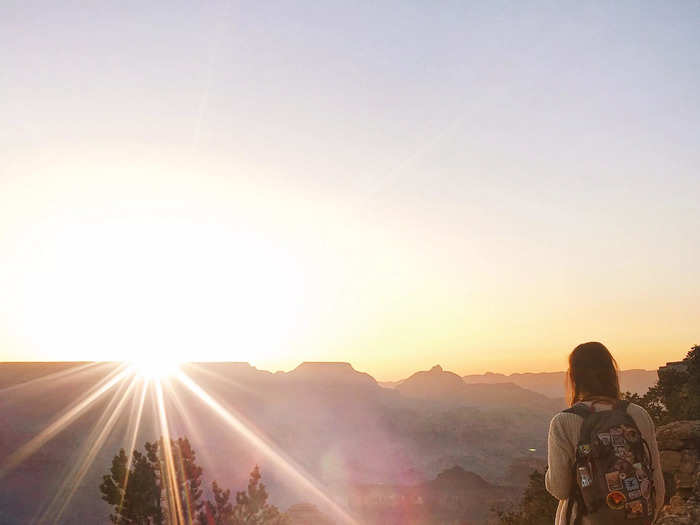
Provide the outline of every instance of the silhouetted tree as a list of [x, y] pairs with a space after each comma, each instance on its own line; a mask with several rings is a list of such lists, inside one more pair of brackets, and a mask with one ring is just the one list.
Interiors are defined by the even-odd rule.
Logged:
[[103, 481], [100, 487], [103, 500], [114, 507], [114, 513], [109, 515], [111, 522], [118, 525], [160, 525], [164, 523], [164, 517], [161, 506], [161, 488], [155, 472], [154, 466], [144, 454], [134, 450], [130, 466], [127, 455], [122, 448], [117, 456], [113, 458], [110, 473], [103, 476]]
[[660, 371], [657, 383], [642, 396], [626, 392], [624, 397], [646, 409], [654, 420], [657, 425], [662, 425], [672, 421], [690, 419], [700, 419], [700, 344], [692, 347], [682, 362], [682, 366]]
[[[174, 515], [173, 503], [167, 496], [169, 492], [166, 483], [169, 479], [164, 453], [163, 438], [158, 441], [145, 443], [146, 454], [134, 450], [127, 477], [128, 456], [123, 449], [113, 459], [110, 473], [104, 476], [100, 488], [103, 500], [114, 506], [114, 514], [109, 515], [112, 523], [119, 525], [160, 525], [169, 522], [168, 515]], [[175, 441], [170, 441], [174, 470], [174, 484], [178, 495], [183, 517], [186, 523], [193, 523], [203, 505], [201, 485], [202, 469], [196, 464], [196, 455], [187, 438], [180, 438]]]
[[234, 522], [233, 506], [230, 501], [230, 489], [223, 490], [218, 485], [215, 480], [212, 484], [212, 489], [214, 500], [213, 502], [208, 500], [204, 502], [204, 508], [200, 513], [198, 517], [200, 525], [230, 525]]
[[185, 506], [185, 510], [189, 518], [187, 523], [193, 523], [194, 518], [201, 509], [204, 504], [201, 500], [202, 492], [201, 486], [202, 468], [197, 465], [195, 452], [192, 448], [187, 438], [178, 438], [173, 447], [173, 452], [177, 477], [181, 500]]
[[283, 524], [285, 520], [276, 507], [267, 503], [268, 496], [265, 485], [260, 482], [261, 476], [258, 466], [256, 465], [250, 475], [247, 491], [237, 492], [236, 497], [236, 504], [233, 509], [234, 525], [274, 525]]
[[[222, 489], [216, 482], [212, 483], [213, 501], [202, 501], [202, 481], [203, 469], [196, 464], [196, 454], [186, 437], [170, 441], [174, 472], [174, 482], [179, 498], [184, 524], [215, 525], [284, 525], [286, 518], [275, 506], [267, 503], [268, 495], [257, 466], [252, 470], [246, 491], [237, 492], [235, 506], [231, 501], [231, 491]], [[101, 487], [102, 499], [114, 507], [114, 513], [109, 515], [111, 522], [117, 525], [162, 525], [179, 522], [168, 496], [170, 477], [164, 452], [164, 442], [162, 437], [159, 441], [145, 443], [145, 454], [135, 449], [130, 464], [123, 448], [113, 459], [109, 474], [103, 476]]]
[[[193, 523], [195, 518], [199, 513], [204, 503], [201, 499], [202, 493], [201, 486], [202, 468], [196, 464], [196, 455], [187, 438], [179, 438], [175, 441], [170, 439], [170, 446], [175, 473], [174, 482], [182, 513], [186, 523]], [[168, 489], [166, 483], [169, 479], [163, 437], [159, 441], [145, 444], [148, 460], [154, 467], [155, 474], [170, 513], [174, 515], [175, 509], [171, 508], [176, 504], [168, 500]]]
[[209, 500], [205, 502], [204, 509], [198, 516], [200, 525], [285, 525], [286, 517], [273, 505], [267, 503], [268, 495], [264, 484], [260, 482], [261, 474], [257, 465], [251, 472], [247, 490], [236, 493], [236, 502], [234, 506], [230, 501], [230, 489], [222, 490], [216, 482], [212, 482], [213, 502]]
[[546, 491], [544, 479], [544, 474], [536, 470], [530, 474], [528, 485], [519, 504], [514, 508], [508, 511], [497, 511], [501, 525], [550, 525], [554, 523], [558, 501]]

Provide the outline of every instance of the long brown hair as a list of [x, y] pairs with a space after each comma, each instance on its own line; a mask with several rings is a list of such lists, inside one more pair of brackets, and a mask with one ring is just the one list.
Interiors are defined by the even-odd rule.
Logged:
[[570, 406], [582, 400], [620, 399], [620, 390], [616, 362], [609, 350], [601, 342], [588, 342], [578, 345], [569, 356], [569, 367], [567, 375], [567, 398]]

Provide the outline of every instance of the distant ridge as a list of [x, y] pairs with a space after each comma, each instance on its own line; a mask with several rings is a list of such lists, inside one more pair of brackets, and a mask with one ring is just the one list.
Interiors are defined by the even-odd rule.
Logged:
[[375, 379], [369, 374], [355, 370], [349, 362], [315, 362], [309, 361], [302, 363], [293, 370], [284, 374], [286, 378], [302, 380], [308, 382], [314, 382], [351, 383], [377, 387], [378, 385]]
[[[273, 375], [286, 378], [290, 380], [299, 379], [314, 382], [338, 382], [370, 385], [393, 389], [402, 390], [401, 386], [409, 380], [413, 383], [422, 383], [434, 393], [427, 397], [433, 397], [441, 391], [450, 396], [461, 390], [460, 381], [469, 385], [513, 385], [552, 399], [562, 399], [565, 395], [565, 371], [512, 373], [508, 375], [489, 371], [483, 374], [469, 374], [461, 377], [453, 372], [446, 371], [438, 364], [428, 371], [420, 371], [403, 380], [378, 382], [370, 374], [356, 370], [349, 362], [304, 361], [289, 372], [281, 371], [273, 372], [255, 367], [248, 362], [240, 361], [204, 361], [187, 363], [183, 366], [203, 367], [220, 374], [238, 376], [242, 375], [248, 378]], [[21, 370], [22, 378], [14, 377], [12, 382], [19, 382], [33, 379], [58, 370], [94, 363], [118, 365], [118, 361], [9, 361], [0, 363], [6, 368]], [[621, 390], [642, 394], [655, 384], [658, 377], [656, 370], [631, 369], [620, 372]], [[435, 377], [424, 375], [430, 373], [443, 373], [438, 384], [433, 381]], [[409, 389], [419, 388], [414, 384]], [[432, 387], [426, 385], [433, 380]]]
[[539, 393], [509, 382], [468, 384], [457, 374], [445, 370], [439, 365], [435, 365], [430, 370], [417, 372], [408, 378], [398, 383], [394, 388], [406, 397], [445, 402], [470, 406], [490, 407], [505, 406], [525, 406], [552, 411], [556, 411], [562, 408], [560, 400], [550, 398]]
[[[471, 384], [488, 384], [511, 383], [553, 398], [565, 397], [565, 388], [566, 372], [560, 370], [559, 372], [521, 373], [515, 373], [508, 375], [490, 372], [463, 376], [465, 382]], [[621, 390], [642, 394], [655, 384], [658, 377], [657, 370], [630, 369], [620, 372], [620, 382]]]

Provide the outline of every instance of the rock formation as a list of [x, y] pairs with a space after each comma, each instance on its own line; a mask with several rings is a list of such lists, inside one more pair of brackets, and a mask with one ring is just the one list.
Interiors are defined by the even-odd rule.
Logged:
[[666, 484], [666, 498], [667, 504], [662, 510], [656, 525], [696, 525], [700, 523], [700, 420], [698, 421], [677, 421], [661, 427], [657, 430], [657, 438], [661, 455], [661, 464]]

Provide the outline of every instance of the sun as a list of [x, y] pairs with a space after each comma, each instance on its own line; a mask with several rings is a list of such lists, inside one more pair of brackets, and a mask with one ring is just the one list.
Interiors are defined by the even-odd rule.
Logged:
[[[45, 255], [33, 262], [18, 263], [17, 270], [34, 268], [17, 281], [28, 286], [21, 293], [23, 308], [19, 308], [17, 322], [29, 341], [37, 341], [36, 347], [49, 349], [46, 357], [51, 360], [136, 362], [146, 375], [161, 375], [165, 362], [160, 359], [187, 361], [270, 360], [285, 359], [285, 349], [297, 332], [311, 292], [305, 278], [307, 271], [291, 253], [292, 249], [263, 235], [194, 220], [182, 218], [163, 222], [147, 214], [123, 221], [107, 221], [97, 229], [89, 224], [67, 223], [55, 227], [61, 232], [40, 245]], [[150, 360], [151, 355], [159, 355], [156, 363]], [[241, 349], [232, 357], [232, 348]]]
[[132, 372], [146, 380], [161, 379], [171, 376], [179, 370], [180, 362], [176, 360], [167, 359], [160, 356], [148, 356], [131, 361], [129, 365]]

